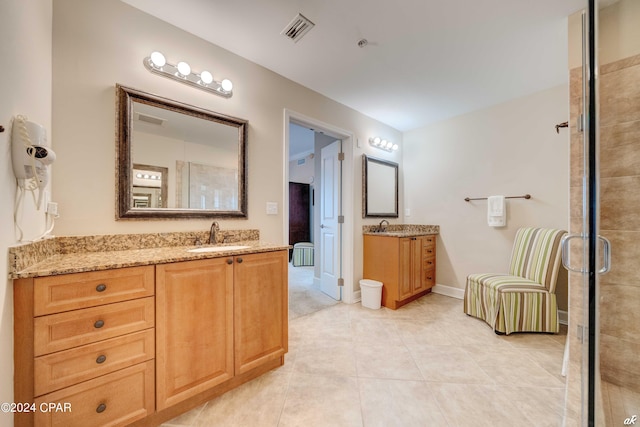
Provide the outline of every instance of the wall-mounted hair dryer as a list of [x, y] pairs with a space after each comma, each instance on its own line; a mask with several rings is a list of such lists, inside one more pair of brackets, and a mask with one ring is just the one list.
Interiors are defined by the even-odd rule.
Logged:
[[42, 205], [42, 201], [44, 193], [44, 189], [49, 180], [49, 167], [55, 160], [56, 156], [54, 151], [48, 147], [46, 136], [46, 131], [43, 126], [33, 122], [27, 121], [26, 117], [19, 115], [15, 119], [12, 131], [12, 160], [14, 173], [18, 181], [18, 185], [20, 189], [33, 191], [38, 190], [38, 196], [36, 204], [38, 211]]

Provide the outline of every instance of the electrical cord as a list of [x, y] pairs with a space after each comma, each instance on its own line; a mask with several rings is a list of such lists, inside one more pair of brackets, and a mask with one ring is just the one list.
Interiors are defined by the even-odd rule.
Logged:
[[23, 237], [23, 231], [19, 224], [18, 217], [19, 209], [22, 203], [24, 195], [24, 187], [18, 186], [16, 193], [16, 199], [14, 209], [14, 224], [16, 225], [18, 232], [18, 241], [22, 241]]

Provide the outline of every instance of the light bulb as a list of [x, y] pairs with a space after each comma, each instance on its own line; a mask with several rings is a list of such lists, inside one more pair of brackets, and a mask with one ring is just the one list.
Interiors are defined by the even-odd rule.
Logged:
[[385, 147], [387, 146], [387, 140], [385, 140], [383, 139], [379, 145], [384, 148]]
[[225, 79], [221, 81], [221, 86], [224, 91], [229, 92], [233, 89], [233, 85], [231, 81], [229, 79]]
[[398, 150], [399, 147], [398, 144], [393, 144], [392, 149], [394, 150]]
[[374, 143], [377, 147], [379, 145], [381, 141], [380, 137], [377, 137], [373, 138], [373, 145]]
[[205, 84], [209, 84], [213, 82], [213, 77], [211, 73], [207, 71], [202, 71], [200, 75], [200, 77], [201, 81]]
[[151, 65], [156, 68], [161, 68], [166, 64], [166, 60], [163, 54], [157, 51], [155, 51], [150, 54]]
[[392, 142], [387, 142], [386, 147], [390, 149], [391, 147], [392, 149], [393, 144]]
[[136, 174], [137, 179], [138, 178], [142, 178], [142, 174], [141, 173], [137, 173], [139, 174]]
[[180, 75], [184, 77], [186, 77], [191, 73], [191, 69], [188, 63], [182, 61], [177, 64], [177, 68]]
[[145, 174], [144, 177], [144, 179], [149, 179], [149, 175], [147, 174]]

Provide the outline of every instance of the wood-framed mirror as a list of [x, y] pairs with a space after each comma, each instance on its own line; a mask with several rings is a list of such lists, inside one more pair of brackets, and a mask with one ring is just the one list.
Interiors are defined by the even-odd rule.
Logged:
[[116, 84], [117, 140], [117, 178], [116, 219], [125, 219], [202, 218], [247, 217], [247, 121], [217, 113]]
[[384, 160], [369, 156], [363, 154], [363, 218], [370, 217], [379, 217], [398, 218], [398, 164], [390, 161]]

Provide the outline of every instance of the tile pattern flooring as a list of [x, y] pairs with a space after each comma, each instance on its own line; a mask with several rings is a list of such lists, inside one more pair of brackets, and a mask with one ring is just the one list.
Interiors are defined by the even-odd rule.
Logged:
[[498, 336], [483, 322], [462, 314], [462, 300], [430, 294], [395, 311], [384, 308], [375, 311], [358, 305], [339, 304], [291, 320], [289, 349], [284, 365], [187, 413], [167, 422], [163, 426], [415, 426], [561, 426], [564, 403], [564, 378], [560, 376], [566, 329], [559, 335], [537, 334], [514, 334], [510, 336]]
[[290, 262], [288, 271], [289, 283], [289, 319], [290, 321], [296, 318], [303, 316], [339, 303], [339, 302], [320, 291], [318, 287], [314, 284], [314, 266], [305, 266], [293, 267]]

